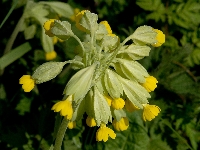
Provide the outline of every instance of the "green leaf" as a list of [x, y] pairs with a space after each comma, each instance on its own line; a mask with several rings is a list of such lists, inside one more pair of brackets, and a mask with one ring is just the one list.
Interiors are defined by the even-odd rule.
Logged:
[[63, 17], [70, 18], [73, 14], [74, 16], [74, 12], [73, 9], [69, 4], [61, 2], [45, 2], [43, 1], [39, 3], [44, 4], [46, 4], [53, 8], [56, 12], [57, 13], [59, 13], [57, 14]]
[[23, 44], [12, 50], [11, 51], [0, 58], [0, 70], [4, 69], [6, 67], [12, 63], [16, 60], [23, 56], [24, 54], [31, 50], [31, 47], [29, 43], [27, 42]]
[[27, 98], [22, 98], [24, 99], [21, 99], [19, 103], [17, 105], [15, 109], [19, 111], [19, 115], [23, 115], [27, 112], [30, 112], [31, 100]]
[[104, 82], [106, 89], [111, 97], [115, 99], [116, 98], [120, 98], [120, 95], [124, 94], [123, 93], [123, 89], [121, 84], [118, 78], [117, 77], [116, 73], [109, 69], [108, 68], [105, 72], [104, 78]]
[[74, 97], [74, 99], [73, 99], [75, 102], [80, 99], [84, 98], [87, 93], [91, 87], [92, 85], [93, 76], [95, 71], [96, 65], [94, 64], [86, 68], [82, 69], [79, 71], [74, 75], [72, 77], [67, 84], [64, 90], [63, 94], [68, 95], [73, 95]]
[[97, 124], [97, 126], [101, 126], [100, 125], [103, 121], [106, 125], [108, 122], [108, 121], [112, 122], [112, 117], [111, 113], [110, 108], [106, 100], [103, 95], [99, 92], [97, 87], [95, 85], [94, 90], [94, 106], [95, 120]]
[[165, 142], [160, 139], [154, 139], [149, 141], [148, 150], [172, 150], [167, 144], [166, 142]]

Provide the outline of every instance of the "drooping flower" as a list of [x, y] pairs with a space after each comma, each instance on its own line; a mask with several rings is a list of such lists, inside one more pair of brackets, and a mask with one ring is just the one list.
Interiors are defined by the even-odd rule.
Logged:
[[80, 9], [79, 8], [75, 8], [74, 11], [74, 15], [73, 15], [70, 17], [71, 21], [75, 21], [76, 13], [77, 15], [80, 11]]
[[112, 99], [111, 106], [115, 109], [122, 109], [124, 106], [125, 105], [125, 101], [121, 98], [116, 98], [118, 99]]
[[162, 31], [157, 29], [153, 29], [156, 33], [157, 31], [157, 35], [156, 38], [157, 42], [154, 44], [152, 44], [152, 46], [157, 47], [161, 46], [164, 42], [165, 44], [165, 33], [164, 35]]
[[156, 84], [158, 83], [157, 79], [155, 77], [151, 76], [150, 76], [146, 78], [146, 82], [141, 84], [148, 92], [154, 91], [157, 86]]
[[19, 84], [22, 84], [22, 89], [23, 87], [24, 92], [29, 92], [34, 88], [35, 84], [34, 78], [33, 80], [32, 77], [29, 75], [23, 75], [19, 80]]
[[53, 27], [55, 19], [49, 19], [49, 20], [45, 22], [43, 26], [45, 30], [45, 35], [46, 33], [49, 37], [53, 37], [54, 35], [51, 31], [52, 26]]
[[73, 122], [74, 121], [68, 123], [68, 128], [71, 129], [75, 128], [76, 126], [76, 122], [75, 121]]
[[79, 30], [86, 32], [88, 32], [88, 30], [81, 25], [80, 22], [81, 19], [85, 12], [89, 10], [84, 10], [80, 11], [79, 13], [77, 13], [75, 18], [76, 26]]
[[86, 124], [90, 127], [92, 127], [96, 126], [96, 122], [95, 122], [94, 118], [92, 118], [88, 116], [86, 120]]
[[50, 52], [46, 52], [45, 55], [45, 57], [47, 61], [55, 59], [57, 55], [57, 54], [54, 50]]
[[112, 124], [115, 129], [119, 131], [123, 131], [128, 129], [129, 125], [129, 122], [127, 118], [126, 117], [122, 117], [118, 122], [115, 118], [112, 123]]
[[106, 125], [102, 123], [99, 129], [97, 130], [96, 135], [96, 141], [102, 141], [102, 139], [105, 143], [108, 139], [108, 137], [112, 137], [110, 138], [115, 139], [116, 135], [113, 130], [107, 127], [106, 126]]
[[58, 103], [54, 104], [51, 110], [54, 110], [54, 112], [60, 112], [61, 117], [62, 116], [66, 116], [64, 117], [69, 120], [71, 119], [73, 114], [72, 101], [72, 95], [70, 95], [66, 100], [57, 102]]
[[125, 108], [128, 112], [132, 112], [136, 110], [139, 110], [139, 108], [134, 105], [133, 104], [130, 100], [125, 100]]
[[143, 104], [143, 108], [144, 106], [143, 111], [143, 120], [146, 121], [146, 120], [150, 121], [156, 117], [159, 113], [161, 110], [158, 106], [155, 105]]

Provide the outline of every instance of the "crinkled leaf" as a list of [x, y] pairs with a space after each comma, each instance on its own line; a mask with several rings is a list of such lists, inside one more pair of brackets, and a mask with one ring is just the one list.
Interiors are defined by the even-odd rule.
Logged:
[[71, 29], [71, 24], [67, 21], [62, 21], [56, 20], [54, 21], [54, 25], [51, 29], [51, 32], [59, 38], [63, 40], [67, 40], [69, 38], [74, 35], [74, 34]]
[[36, 84], [39, 84], [50, 80], [54, 78], [62, 71], [63, 67], [66, 63], [67, 62], [47, 62], [43, 64], [38, 67], [34, 72], [32, 76], [33, 79], [35, 80]]
[[109, 69], [108, 68], [105, 72], [104, 78], [104, 82], [106, 89], [111, 97], [114, 98], [119, 98], [122, 93], [123, 95], [123, 89], [121, 84], [118, 78], [117, 77], [116, 73]]
[[100, 125], [103, 121], [106, 125], [108, 122], [108, 121], [112, 122], [112, 117], [111, 113], [110, 108], [106, 100], [103, 95], [99, 92], [97, 87], [94, 87], [94, 104], [95, 118], [97, 125], [97, 126], [101, 126]]
[[79, 71], [74, 75], [72, 77], [67, 84], [63, 93], [66, 95], [72, 95], [74, 96], [74, 100], [75, 102], [80, 99], [85, 97], [85, 96], [91, 87], [92, 85], [93, 76], [95, 71], [96, 65], [94, 64], [86, 68], [82, 69]]

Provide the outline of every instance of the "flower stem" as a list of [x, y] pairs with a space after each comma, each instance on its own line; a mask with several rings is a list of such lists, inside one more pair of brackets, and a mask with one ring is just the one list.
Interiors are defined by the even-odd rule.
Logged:
[[64, 118], [60, 126], [57, 134], [55, 143], [54, 148], [53, 150], [61, 150], [61, 148], [64, 136], [67, 128], [68, 124], [69, 121]]

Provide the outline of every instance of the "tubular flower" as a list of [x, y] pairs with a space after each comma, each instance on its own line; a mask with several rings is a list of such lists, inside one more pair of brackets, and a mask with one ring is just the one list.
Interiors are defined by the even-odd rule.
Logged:
[[125, 117], [124, 117], [119, 120], [121, 121], [117, 121], [115, 118], [112, 123], [112, 124], [115, 129], [119, 131], [123, 131], [128, 129], [129, 123], [128, 119]]
[[155, 77], [151, 76], [150, 76], [146, 78], [146, 82], [141, 84], [148, 92], [154, 91], [157, 86], [156, 84], [158, 83], [157, 79]]
[[100, 24], [103, 24], [105, 26], [108, 33], [108, 34], [112, 34], [112, 31], [110, 26], [107, 21], [101, 21]]
[[143, 112], [143, 120], [146, 121], [146, 120], [150, 121], [155, 118], [155, 115], [156, 117], [161, 110], [158, 106], [155, 105], [143, 104], [144, 109]]
[[57, 103], [53, 105], [52, 110], [54, 110], [54, 112], [59, 112], [60, 110], [60, 114], [61, 116], [65, 116], [65, 118], [69, 120], [71, 119], [73, 114], [72, 101], [72, 95], [70, 95], [66, 100], [57, 102]]
[[102, 123], [99, 129], [97, 130], [96, 135], [96, 141], [98, 141], [98, 142], [103, 140], [105, 143], [107, 141], [109, 136], [113, 139], [115, 139], [116, 135], [113, 130], [107, 127], [106, 126], [106, 125]]
[[52, 26], [53, 28], [54, 22], [56, 19], [51, 19], [47, 21], [46, 21], [43, 26], [45, 30], [45, 35], [46, 33], [49, 37], [53, 37], [54, 35], [51, 31]]
[[111, 106], [115, 109], [122, 109], [124, 107], [125, 103], [125, 101], [121, 98], [116, 98], [118, 99], [113, 99], [111, 103]]
[[77, 15], [80, 11], [80, 9], [79, 8], [75, 8], [74, 11], [74, 15], [73, 15], [70, 17], [71, 21], [75, 21], [76, 13]]
[[128, 112], [132, 112], [136, 110], [139, 110], [139, 108], [134, 105], [133, 104], [130, 100], [125, 100], [125, 108]]
[[157, 35], [156, 38], [157, 42], [154, 44], [152, 44], [152, 46], [157, 47], [161, 46], [164, 42], [165, 44], [165, 33], [164, 35], [162, 31], [157, 29], [153, 29], [156, 33], [157, 31]]
[[57, 54], [54, 50], [50, 52], [46, 52], [45, 55], [45, 57], [47, 61], [55, 59], [57, 55]]
[[86, 32], [88, 32], [88, 30], [81, 25], [80, 22], [81, 19], [84, 14], [87, 10], [82, 10], [81, 12], [77, 13], [75, 18], [76, 26], [79, 30]]
[[75, 128], [76, 126], [76, 122], [72, 122], [74, 121], [68, 123], [68, 128], [71, 129]]
[[95, 122], [94, 118], [92, 118], [88, 116], [86, 120], [86, 124], [90, 127], [92, 127], [96, 126], [96, 122]]
[[22, 89], [23, 87], [24, 92], [29, 92], [34, 88], [35, 84], [34, 78], [33, 80], [32, 77], [29, 75], [23, 75], [19, 80], [19, 84], [22, 84]]
[[104, 96], [109, 106], [111, 106], [112, 100], [113, 99], [109, 96]]

